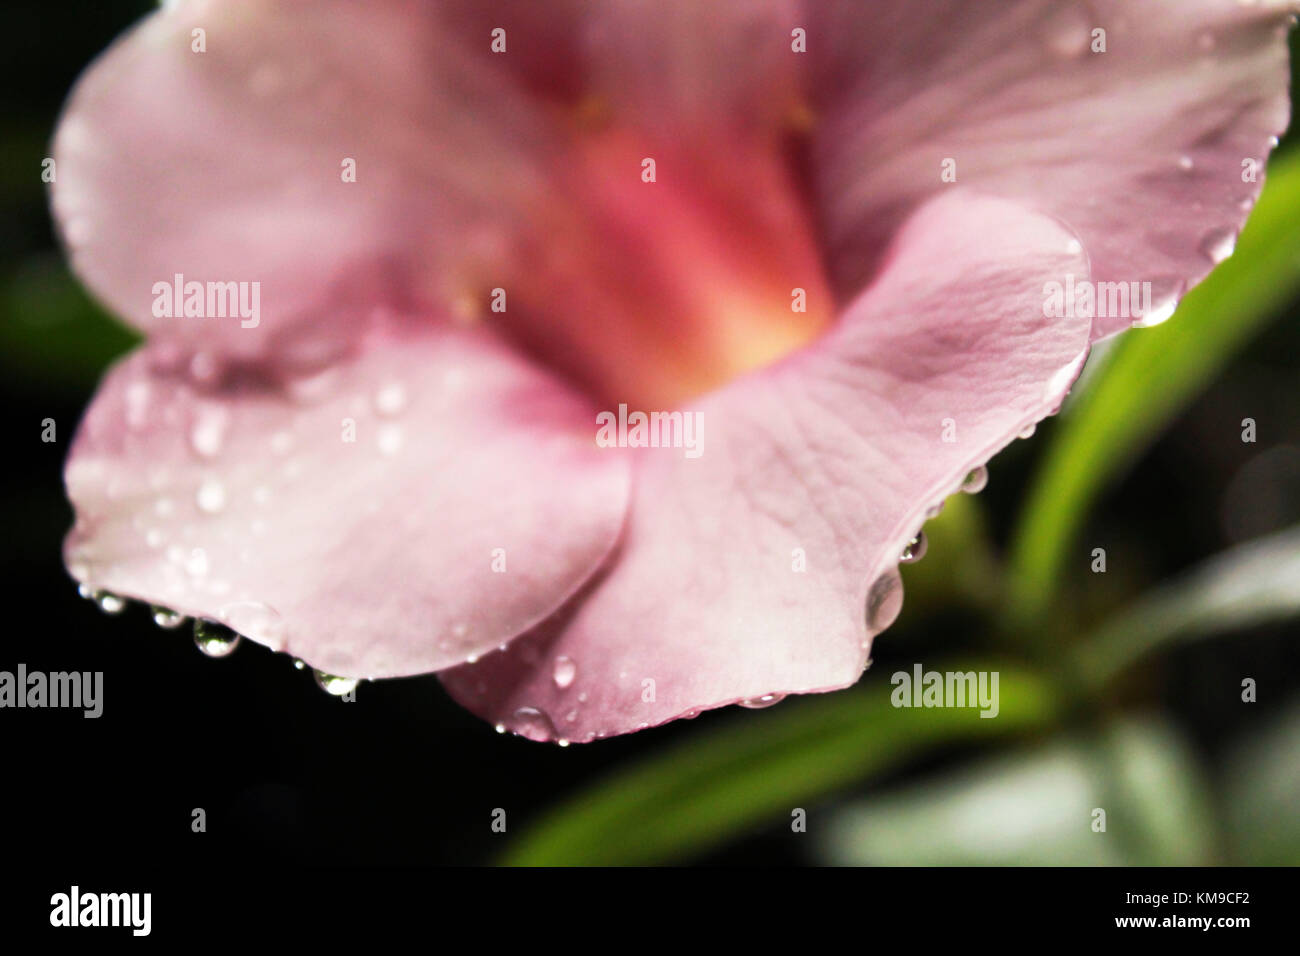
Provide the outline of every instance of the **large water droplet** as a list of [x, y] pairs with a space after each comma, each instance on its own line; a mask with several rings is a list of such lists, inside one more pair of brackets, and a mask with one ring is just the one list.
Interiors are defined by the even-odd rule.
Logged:
[[901, 611], [903, 600], [903, 589], [901, 579], [896, 568], [891, 568], [880, 576], [872, 585], [868, 593], [866, 612], [868, 631], [874, 635], [888, 628], [897, 618]]
[[1209, 231], [1203, 236], [1199, 245], [1199, 251], [1215, 264], [1221, 263], [1231, 256], [1235, 249], [1237, 238], [1237, 231], [1231, 227], [1223, 227]]
[[746, 699], [739, 702], [739, 706], [751, 709], [764, 709], [775, 705], [779, 703], [784, 699], [786, 695], [782, 693], [776, 693], [763, 695], [757, 698]]
[[1181, 299], [1185, 285], [1184, 281], [1176, 278], [1152, 279], [1151, 286], [1151, 299], [1148, 307], [1144, 308], [1144, 313], [1132, 322], [1132, 327], [1143, 328], [1156, 326], [1168, 320], [1175, 312]]
[[151, 614], [156, 625], [161, 628], [171, 630], [179, 627], [186, 619], [185, 615], [178, 612], [162, 606], [154, 605], [151, 609]]
[[523, 707], [516, 710], [512, 716], [511, 723], [511, 729], [516, 733], [530, 740], [538, 742], [545, 742], [552, 739], [557, 735], [549, 717], [542, 711], [534, 707]]
[[928, 541], [924, 531], [920, 531], [904, 548], [900, 556], [900, 561], [904, 563], [914, 563], [920, 561], [927, 551]]
[[576, 674], [576, 665], [569, 657], [561, 655], [556, 659], [553, 672], [553, 680], [558, 689], [566, 689], [573, 684]]
[[986, 487], [988, 480], [988, 471], [986, 466], [980, 465], [973, 469], [968, 473], [961, 486], [961, 491], [971, 494], [977, 493], [981, 491]]
[[241, 636], [230, 628], [217, 622], [203, 619], [196, 619], [194, 623], [194, 642], [197, 648], [208, 657], [217, 658], [226, 657], [236, 649], [241, 641]]
[[337, 676], [326, 673], [320, 670], [314, 670], [314, 678], [319, 687], [333, 696], [345, 696], [353, 692], [359, 683], [358, 679]]

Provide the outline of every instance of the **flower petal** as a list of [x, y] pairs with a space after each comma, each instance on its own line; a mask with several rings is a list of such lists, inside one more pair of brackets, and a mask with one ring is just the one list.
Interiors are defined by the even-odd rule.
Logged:
[[[1168, 315], [1181, 294], [1227, 254], [1261, 187], [1263, 164], [1289, 118], [1287, 22], [1300, 6], [1293, 0], [1151, 0], [1136, 7], [1126, 0], [1014, 0], [990, 5], [948, 0], [926, 3], [924, 16], [907, 0], [862, 4], [850, 1], [810, 5], [809, 62], [824, 122], [818, 125], [814, 160], [836, 287], [847, 294], [864, 287], [896, 229], [920, 201], [944, 188], [941, 163], [952, 159], [957, 181], [989, 193], [1026, 200], [1066, 222], [1088, 251], [1095, 282], [1152, 282], [1154, 320]], [[1097, 316], [1093, 337], [1108, 335], [1131, 324], [1132, 316]], [[1105, 52], [1093, 52], [1096, 29], [1105, 30]]]
[[87, 585], [222, 622], [277, 650], [291, 653], [328, 672], [348, 676], [397, 676], [432, 671], [493, 649], [552, 613], [602, 564], [618, 538], [626, 505], [629, 469], [624, 455], [595, 447], [592, 410], [530, 366], [478, 334], [451, 332], [377, 343], [324, 375], [287, 387], [257, 379], [234, 380], [208, 392], [161, 364], [155, 348], [135, 353], [109, 374], [79, 432], [67, 468], [67, 486], [79, 519], [64, 549], [72, 575]]
[[776, 366], [742, 379], [702, 400], [703, 454], [692, 460], [676, 449], [641, 449], [629, 524], [619, 558], [554, 620], [483, 660], [441, 675], [455, 697], [479, 714], [534, 739], [581, 740], [638, 729], [719, 705], [783, 694], [834, 689], [856, 681], [866, 664], [872, 635], [887, 626], [900, 598], [894, 566], [930, 509], [956, 490], [970, 471], [1059, 404], [1081, 366], [1088, 342], [1088, 318], [1044, 319], [1044, 284], [1087, 272], [1073, 238], [1057, 222], [1011, 204], [957, 191], [925, 206], [902, 232], [879, 279], [826, 338]]
[[[244, 357], [271, 354], [284, 362], [321, 363], [359, 333], [377, 305], [426, 319], [447, 313], [449, 304], [483, 291], [480, 271], [499, 262], [509, 248], [508, 224], [528, 221], [528, 206], [546, 193], [548, 158], [557, 154], [545, 114], [525, 107], [502, 72], [484, 68], [489, 37], [481, 38], [482, 57], [438, 22], [439, 6], [400, 0], [305, 5], [255, 0], [237, 3], [191, 0], [150, 16], [113, 46], [82, 77], [68, 102], [55, 139], [54, 209], [78, 274], [121, 316], [150, 333]], [[257, 328], [242, 328], [238, 319], [156, 317], [154, 285], [180, 275], [195, 282], [261, 282], [261, 318]], [[193, 30], [204, 30], [205, 52], [194, 52]], [[355, 161], [355, 182], [346, 179], [348, 161]]]

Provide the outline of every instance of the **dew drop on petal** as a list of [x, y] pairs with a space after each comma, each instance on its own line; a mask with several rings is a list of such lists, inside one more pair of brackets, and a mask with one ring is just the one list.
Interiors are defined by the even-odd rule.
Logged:
[[178, 612], [162, 606], [154, 605], [151, 609], [152, 618], [158, 627], [169, 630], [177, 628], [185, 622], [186, 616]]
[[1237, 231], [1230, 227], [1223, 227], [1209, 231], [1203, 236], [1198, 250], [1217, 266], [1232, 255], [1235, 249], [1237, 238]]
[[1030, 424], [1018, 434], [1018, 437], [1023, 440], [1031, 438], [1036, 433], [1036, 424]]
[[319, 670], [314, 670], [314, 678], [318, 686], [329, 694], [335, 696], [344, 696], [354, 691], [360, 681], [356, 679], [332, 675]]
[[126, 599], [109, 591], [97, 590], [92, 593], [92, 598], [103, 613], [113, 615], [119, 614], [124, 610], [128, 603]]
[[230, 628], [215, 621], [195, 619], [193, 631], [195, 645], [204, 655], [214, 658], [221, 658], [230, 655], [238, 646], [241, 640], [241, 636]]
[[224, 486], [218, 481], [214, 479], [208, 479], [202, 482], [196, 494], [196, 504], [201, 511], [210, 514], [217, 514], [224, 508], [226, 501], [226, 494]]
[[900, 561], [904, 563], [914, 563], [920, 561], [927, 551], [928, 541], [924, 531], [920, 531], [904, 548], [900, 556]]
[[512, 729], [518, 734], [536, 742], [547, 742], [556, 736], [554, 728], [548, 716], [540, 710], [534, 707], [523, 707], [516, 710], [512, 716]]
[[980, 465], [970, 471], [962, 482], [961, 489], [964, 493], [974, 494], [981, 491], [986, 487], [988, 480], [988, 471], [986, 466]]
[[764, 709], [775, 705], [779, 703], [785, 698], [786, 694], [776, 693], [763, 695], [759, 697], [743, 700], [739, 702], [739, 706], [751, 709]]
[[406, 394], [402, 385], [398, 383], [393, 383], [383, 387], [375, 394], [374, 401], [375, 409], [379, 414], [390, 416], [399, 414], [406, 406]]
[[576, 676], [576, 664], [568, 657], [562, 655], [556, 658], [553, 674], [553, 679], [556, 687], [562, 690], [571, 686]]
[[891, 568], [880, 576], [871, 586], [867, 599], [866, 614], [868, 631], [874, 635], [888, 628], [897, 618], [902, 609], [903, 597], [903, 589], [901, 579], [896, 568]]

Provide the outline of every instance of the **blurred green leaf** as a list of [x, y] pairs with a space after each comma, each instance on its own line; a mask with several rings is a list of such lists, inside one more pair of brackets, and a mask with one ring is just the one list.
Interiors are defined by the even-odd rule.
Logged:
[[909, 622], [937, 609], [951, 609], [956, 602], [973, 607], [992, 607], [998, 596], [999, 570], [995, 553], [990, 543], [982, 500], [976, 496], [958, 493], [947, 498], [942, 513], [926, 522], [924, 530], [928, 540], [927, 559], [900, 567]]
[[1065, 411], [1011, 539], [1008, 612], [1011, 622], [1023, 628], [1040, 621], [1051, 608], [1060, 583], [1061, 570], [1081, 524], [1095, 498], [1130, 466], [1161, 432], [1283, 305], [1300, 290], [1300, 252], [1293, 237], [1300, 217], [1300, 154], [1274, 159], [1264, 192], [1238, 243], [1237, 252], [1187, 295], [1172, 319], [1158, 327], [1127, 332], [1109, 353], [1099, 376]]
[[1173, 642], [1230, 632], [1300, 614], [1300, 526], [1237, 546], [1211, 559], [1180, 578], [1152, 592], [1071, 649], [1068, 666], [1087, 686], [1105, 683], [1145, 655]]
[[[1194, 865], [1209, 862], [1215, 841], [1211, 812], [1201, 796], [1206, 789], [1192, 752], [1169, 724], [1129, 720], [1110, 726], [1100, 736], [1054, 742], [1025, 753], [986, 759], [959, 771], [941, 775], [838, 808], [815, 839], [821, 861], [842, 865]], [[1095, 809], [1105, 811], [1105, 832], [1093, 830]]]
[[1004, 736], [1044, 724], [1055, 716], [1059, 695], [1039, 677], [1027, 670], [982, 664], [928, 668], [946, 670], [998, 670], [1000, 711], [996, 719], [981, 718], [976, 708], [895, 709], [890, 702], [892, 686], [886, 676], [869, 674], [860, 688], [822, 697], [791, 700], [766, 713], [746, 715], [738, 724], [685, 743], [620, 772], [557, 807], [513, 845], [503, 862], [516, 865], [614, 865], [663, 863], [684, 859], [735, 837], [758, 824], [789, 816], [793, 809], [852, 783], [883, 772], [940, 745]]
[[1294, 700], [1276, 723], [1264, 731], [1239, 740], [1231, 750], [1224, 774], [1224, 798], [1233, 863], [1241, 865], [1279, 865], [1294, 866], [1300, 863], [1300, 780], [1300, 700]]
[[110, 317], [93, 301], [59, 259], [53, 256], [31, 260], [0, 277], [0, 365], [8, 380], [52, 389], [93, 387], [109, 363], [141, 341], [139, 335]]

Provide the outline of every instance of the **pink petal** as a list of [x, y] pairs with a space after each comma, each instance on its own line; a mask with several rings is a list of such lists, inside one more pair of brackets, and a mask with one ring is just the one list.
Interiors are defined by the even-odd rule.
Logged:
[[286, 387], [257, 377], [234, 380], [208, 392], [160, 364], [157, 349], [138, 351], [110, 373], [82, 425], [67, 468], [67, 486], [79, 520], [66, 545], [67, 566], [80, 582], [200, 617], [216, 619], [277, 650], [294, 654], [326, 672], [348, 676], [398, 676], [431, 671], [479, 655], [526, 630], [560, 606], [604, 561], [620, 533], [628, 492], [626, 456], [594, 446], [594, 411], [535, 369], [481, 336], [457, 332], [381, 341], [322, 376]]
[[[673, 449], [642, 450], [628, 529], [617, 562], [555, 620], [477, 663], [443, 673], [455, 698], [489, 720], [536, 739], [585, 739], [634, 730], [735, 701], [842, 687], [857, 680], [867, 661], [872, 635], [887, 625], [898, 608], [894, 565], [930, 509], [956, 490], [969, 472], [1058, 405], [1081, 365], [1088, 341], [1088, 319], [1044, 319], [1044, 284], [1087, 272], [1076, 242], [1056, 221], [1001, 201], [954, 192], [924, 207], [902, 232], [877, 283], [856, 302], [830, 336], [776, 367], [741, 379], [702, 400], [703, 454], [694, 460]], [[956, 442], [942, 441], [945, 418], [954, 420]], [[798, 548], [806, 555], [807, 571], [793, 571]], [[870, 625], [863, 611], [876, 584]]]
[[[193, 0], [148, 17], [89, 68], [70, 97], [56, 137], [54, 207], [78, 274], [120, 315], [150, 333], [239, 356], [274, 354], [278, 361], [312, 365], [333, 357], [381, 305], [413, 316], [443, 315], [454, 304], [498, 284], [480, 270], [498, 265], [510, 247], [509, 223], [528, 221], [528, 205], [544, 193], [556, 147], [546, 114], [524, 106], [502, 73], [484, 68], [489, 38], [481, 38], [482, 57], [437, 22], [438, 6], [394, 0], [308, 5], [257, 0]], [[239, 320], [155, 317], [153, 285], [179, 273], [188, 280], [261, 282], [261, 325], [242, 329]], [[192, 52], [191, 30], [206, 29], [206, 53]], [[344, 182], [344, 161], [356, 160], [356, 182]]]
[[[1090, 257], [1094, 281], [1151, 281], [1156, 318], [1167, 316], [1180, 295], [1227, 254], [1261, 187], [1263, 163], [1289, 118], [1287, 23], [1300, 6], [1293, 0], [1150, 0], [1137, 5], [1127, 0], [1012, 0], [996, 3], [941, 0], [918, 5], [907, 0], [883, 0], [869, 5], [847, 1], [809, 6], [809, 60], [825, 121], [817, 130], [815, 159], [836, 287], [848, 293], [862, 288], [894, 233], [917, 203], [947, 187], [939, 178], [943, 159], [955, 159], [957, 182], [1027, 202], [1062, 219], [1080, 238]], [[1097, 317], [1094, 338], [1130, 325], [1128, 316]], [[1106, 53], [1091, 53], [1092, 29], [1106, 30]], [[1260, 182], [1242, 182], [1245, 159], [1258, 162]]]

